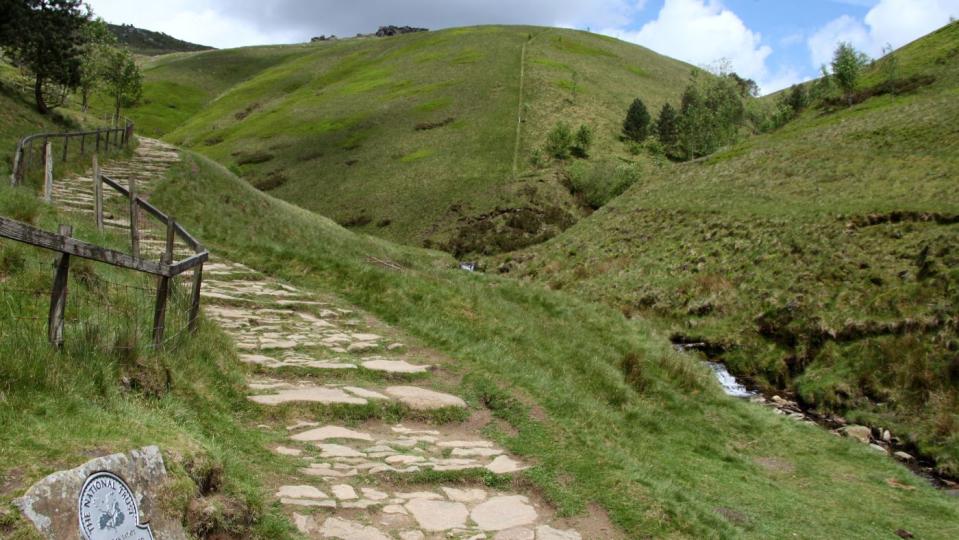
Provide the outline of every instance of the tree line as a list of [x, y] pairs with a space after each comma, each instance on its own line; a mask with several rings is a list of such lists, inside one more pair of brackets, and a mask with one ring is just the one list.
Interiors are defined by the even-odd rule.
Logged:
[[[837, 93], [847, 105], [852, 105], [863, 72], [869, 63], [869, 58], [848, 43], [839, 43], [830, 66], [822, 66], [820, 79], [811, 84], [797, 84], [781, 94], [769, 112], [755, 99], [760, 91], [756, 83], [729, 70], [728, 65], [721, 63], [711, 74], [699, 69], [693, 71], [689, 83], [680, 97], [678, 108], [667, 102], [653, 119], [641, 98], [636, 98], [629, 106], [622, 127], [623, 138], [634, 143], [643, 143], [656, 152], [660, 152], [675, 160], [690, 160], [711, 154], [721, 147], [734, 143], [743, 130], [766, 131], [780, 127], [815, 103], [837, 98]], [[888, 53], [879, 66], [890, 81], [898, 76], [895, 57]]]
[[142, 94], [142, 76], [131, 52], [119, 44], [102, 19], [96, 18], [82, 0], [0, 0], [0, 52], [6, 60], [32, 77], [34, 98], [38, 112], [45, 114], [64, 104], [71, 95], [77, 96], [84, 111], [88, 109], [92, 95], [99, 93], [110, 98], [116, 121], [120, 116], [121, 108], [136, 102]]

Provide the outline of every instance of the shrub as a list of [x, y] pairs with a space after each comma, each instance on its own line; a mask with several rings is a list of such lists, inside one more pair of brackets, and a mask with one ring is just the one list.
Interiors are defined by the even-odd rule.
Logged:
[[641, 141], [645, 139], [647, 135], [650, 122], [650, 116], [646, 107], [640, 98], [636, 98], [629, 107], [626, 117], [623, 123], [623, 132], [626, 137], [634, 141]]
[[584, 203], [593, 209], [598, 209], [624, 192], [641, 177], [639, 171], [634, 165], [607, 161], [596, 163], [580, 162], [573, 163], [567, 172], [568, 176], [569, 189], [573, 194], [581, 197]]
[[587, 158], [593, 139], [593, 133], [591, 129], [588, 125], [584, 124], [580, 126], [575, 135], [572, 150], [573, 154], [581, 158]]
[[565, 121], [560, 121], [550, 132], [547, 137], [545, 149], [548, 154], [558, 159], [564, 159], [568, 156], [573, 140], [573, 136], [569, 126]]
[[530, 165], [537, 169], [541, 169], [547, 165], [547, 160], [542, 150], [537, 148], [533, 150], [530, 156]]

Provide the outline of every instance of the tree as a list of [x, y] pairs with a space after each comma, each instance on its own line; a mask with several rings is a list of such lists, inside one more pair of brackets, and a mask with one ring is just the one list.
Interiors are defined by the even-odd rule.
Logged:
[[627, 138], [639, 142], [643, 141], [647, 137], [650, 120], [650, 116], [646, 107], [640, 98], [636, 98], [629, 107], [626, 117], [623, 123], [623, 132]]
[[805, 86], [801, 84], [793, 85], [786, 99], [786, 101], [795, 114], [798, 114], [804, 110], [809, 105], [809, 96]]
[[820, 78], [813, 83], [810, 99], [816, 101], [829, 97], [833, 90], [833, 79], [826, 65], [824, 63], [820, 68]]
[[547, 137], [546, 146], [546, 152], [550, 155], [558, 159], [565, 159], [568, 155], [570, 147], [573, 141], [573, 136], [570, 127], [566, 122], [560, 121], [550, 132]]
[[89, 22], [84, 28], [85, 39], [80, 68], [80, 77], [79, 88], [82, 110], [87, 112], [90, 96], [102, 79], [106, 61], [112, 47], [116, 46], [117, 39], [102, 19], [98, 18]]
[[574, 155], [581, 158], [587, 158], [589, 154], [589, 149], [593, 140], [593, 133], [590, 127], [586, 124], [582, 124], [577, 131], [574, 137], [572, 148]]
[[833, 75], [840, 88], [845, 94], [850, 105], [852, 104], [852, 94], [855, 90], [860, 76], [864, 68], [868, 62], [868, 57], [854, 48], [850, 43], [845, 42], [841, 42], [836, 49], [832, 63], [832, 67]]
[[660, 111], [656, 123], [657, 137], [668, 154], [676, 145], [679, 139], [679, 119], [675, 109], [669, 103], [665, 103]]
[[887, 43], [887, 45], [882, 48], [882, 53], [883, 55], [880, 61], [880, 69], [884, 79], [884, 82], [889, 83], [899, 78], [899, 64], [897, 55], [894, 52], [892, 45]]
[[727, 75], [736, 84], [739, 89], [740, 93], [743, 98], [750, 97], [757, 97], [759, 94], [759, 88], [757, 83], [751, 79], [741, 77], [733, 71]]
[[131, 104], [136, 102], [142, 94], [142, 75], [131, 54], [128, 50], [121, 48], [112, 48], [107, 52], [103, 66], [102, 77], [105, 89], [114, 100], [114, 121], [119, 122], [121, 108], [126, 104]]
[[710, 154], [723, 145], [733, 143], [745, 118], [745, 106], [737, 83], [728, 77], [704, 75], [694, 70], [692, 79], [683, 94], [679, 125], [679, 148], [687, 159]]
[[[83, 43], [85, 38], [83, 29], [90, 16], [88, 9], [83, 6], [82, 0], [2, 0], [2, 10], [6, 19], [0, 32], [0, 43], [16, 65], [28, 69], [34, 75], [34, 91], [37, 108], [43, 115], [62, 103], [67, 90], [76, 88], [80, 82], [80, 69]], [[58, 96], [57, 101], [47, 101], [51, 94]]]

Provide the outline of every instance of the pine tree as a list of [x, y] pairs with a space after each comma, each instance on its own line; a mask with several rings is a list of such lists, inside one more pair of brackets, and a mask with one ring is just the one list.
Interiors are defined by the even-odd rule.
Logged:
[[643, 141], [647, 136], [650, 122], [650, 116], [646, 107], [640, 98], [636, 98], [630, 106], [623, 124], [623, 131], [626, 137], [632, 140], [639, 142]]
[[678, 142], [679, 136], [678, 116], [675, 109], [667, 102], [661, 109], [656, 124], [657, 137], [667, 152], [674, 148]]

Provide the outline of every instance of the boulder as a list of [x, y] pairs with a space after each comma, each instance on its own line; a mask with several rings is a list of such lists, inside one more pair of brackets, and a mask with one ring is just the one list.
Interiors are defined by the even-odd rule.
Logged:
[[149, 524], [155, 538], [178, 540], [186, 540], [187, 536], [173, 507], [161, 498], [168, 490], [166, 469], [158, 446], [149, 446], [144, 448], [124, 453], [113, 454], [91, 460], [76, 468], [53, 473], [30, 487], [22, 497], [13, 501], [23, 514], [36, 528], [42, 537], [52, 539], [79, 538], [79, 495], [87, 479], [93, 474], [107, 472], [121, 479], [132, 490], [139, 516], [124, 516], [125, 525]]
[[906, 462], [911, 462], [915, 460], [914, 456], [910, 454], [903, 451], [898, 451], [894, 453], [895, 457], [900, 460]]
[[869, 444], [871, 441], [871, 429], [865, 426], [857, 425], [850, 425], [843, 427], [840, 431], [846, 436], [855, 439], [865, 444]]

